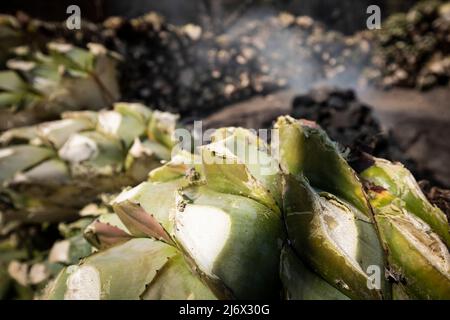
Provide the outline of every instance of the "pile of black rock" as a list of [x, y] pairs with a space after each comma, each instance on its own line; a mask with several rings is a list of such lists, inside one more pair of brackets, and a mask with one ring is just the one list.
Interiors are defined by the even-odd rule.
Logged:
[[102, 42], [109, 48], [122, 54], [126, 62], [122, 66], [122, 90], [125, 100], [138, 100], [165, 110], [176, 111], [184, 117], [201, 117], [211, 113], [229, 104], [262, 94], [267, 94], [286, 87], [306, 86], [324, 79], [348, 83], [354, 80], [362, 67], [367, 62], [370, 45], [367, 41], [357, 41], [351, 40], [336, 32], [327, 32], [323, 26], [308, 17], [296, 17], [286, 13], [275, 16], [244, 19], [222, 34], [213, 34], [195, 25], [175, 26], [164, 22], [162, 17], [154, 13], [139, 18], [128, 20], [116, 17], [106, 20], [101, 27]]

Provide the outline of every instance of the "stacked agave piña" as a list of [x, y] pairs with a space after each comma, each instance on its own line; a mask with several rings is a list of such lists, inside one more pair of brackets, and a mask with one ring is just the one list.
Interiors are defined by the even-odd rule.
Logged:
[[80, 208], [95, 199], [97, 195], [106, 192], [119, 192], [122, 187], [135, 184], [145, 180], [150, 170], [161, 165], [161, 160], [170, 160], [171, 148], [175, 144], [174, 135], [176, 126], [177, 116], [169, 113], [153, 111], [141, 104], [115, 103], [114, 110], [97, 112], [85, 111], [64, 113], [62, 119], [33, 126], [13, 129], [5, 132], [0, 139], [4, 146], [0, 151], [0, 212], [3, 224], [16, 221], [39, 222], [48, 222], [64, 220], [77, 213]]
[[[448, 224], [442, 212], [428, 203], [421, 193], [411, 175], [402, 167], [378, 159], [358, 177], [335, 145], [323, 131], [312, 123], [281, 117], [277, 122], [272, 149], [249, 131], [241, 128], [218, 129], [213, 135], [211, 143], [200, 148], [200, 154], [181, 152], [165, 165], [152, 171], [148, 181], [120, 194], [111, 204], [115, 212], [102, 215], [85, 230], [85, 236], [99, 251], [78, 264], [65, 268], [47, 289], [46, 299], [213, 299], [219, 298], [254, 299], [283, 297], [289, 299], [388, 299], [393, 298], [450, 299], [450, 279], [448, 241]], [[378, 279], [372, 278], [372, 270], [379, 270]], [[368, 195], [361, 179], [370, 187]], [[380, 171], [381, 163], [390, 168]]]
[[[55, 278], [62, 269], [69, 265], [78, 263], [80, 259], [92, 254], [94, 248], [84, 237], [85, 228], [101, 215], [106, 216], [112, 213], [112, 209], [108, 204], [114, 195], [105, 195], [99, 196], [99, 202], [87, 204], [80, 212], [78, 219], [73, 222], [62, 222], [58, 224], [57, 231], [54, 225], [50, 231], [45, 224], [34, 224], [26, 225], [2, 237], [0, 241], [0, 299], [40, 299], [46, 285]], [[56, 236], [56, 231], [59, 239], [49, 248], [46, 238]]]
[[15, 58], [8, 60], [6, 64], [8, 69], [0, 72], [0, 131], [19, 126], [28, 125], [55, 118], [64, 111], [73, 111], [85, 109], [96, 110], [109, 106], [120, 97], [117, 76], [117, 65], [119, 57], [114, 53], [108, 51], [99, 44], [89, 44], [87, 50], [67, 44], [48, 43], [48, 55], [39, 52], [31, 54], [26, 47], [15, 47]]

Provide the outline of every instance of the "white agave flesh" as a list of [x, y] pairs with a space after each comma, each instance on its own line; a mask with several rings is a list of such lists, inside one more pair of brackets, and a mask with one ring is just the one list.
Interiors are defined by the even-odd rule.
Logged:
[[88, 265], [79, 267], [77, 266], [72, 266], [68, 268], [72, 268], [71, 273], [67, 280], [67, 290], [64, 296], [64, 300], [99, 300], [101, 297], [101, 282], [100, 275], [97, 269]]
[[36, 263], [31, 266], [29, 273], [30, 283], [33, 284], [37, 284], [41, 283], [46, 280], [47, 280], [50, 275], [47, 266], [43, 263]]
[[209, 276], [214, 276], [212, 271], [217, 258], [226, 244], [231, 231], [231, 221], [229, 215], [221, 209], [209, 206], [188, 204], [181, 212], [177, 212], [175, 222], [175, 236], [191, 257], [196, 257], [196, 262], [200, 269]]
[[303, 180], [287, 176], [284, 199], [287, 210], [286, 215], [286, 224], [291, 243], [297, 254], [301, 259], [330, 284], [351, 298], [360, 299], [381, 299], [385, 286], [382, 281], [380, 288], [368, 286], [368, 271], [370, 266], [375, 266], [384, 270], [383, 254], [379, 245], [377, 234], [372, 223], [368, 223], [365, 215], [347, 202], [326, 192], [316, 192]]
[[105, 111], [99, 113], [98, 121], [98, 125], [101, 131], [112, 135], [115, 136], [118, 134], [121, 124], [123, 120], [123, 116], [119, 113], [114, 111]]
[[157, 119], [159, 124], [158, 127], [161, 128], [169, 128], [169, 131], [173, 131], [175, 129], [177, 121], [179, 117], [178, 115], [170, 113], [171, 112], [163, 112], [156, 110], [153, 112], [153, 116]]
[[151, 140], [155, 140], [169, 147], [173, 146], [175, 142], [175, 132], [177, 121], [179, 117], [178, 115], [167, 112], [163, 112], [155, 110], [152, 115], [148, 127], [148, 135]]
[[241, 196], [216, 192], [204, 186], [183, 188], [177, 201], [177, 210], [175, 215], [174, 238], [192, 262], [194, 262], [210, 287], [221, 297], [243, 299], [273, 298], [277, 295], [279, 259], [279, 252], [282, 236], [281, 220], [279, 215], [257, 201]]
[[14, 154], [14, 150], [11, 148], [7, 148], [3, 149], [0, 149], [0, 159], [9, 157], [10, 156]]
[[127, 146], [131, 144], [135, 138], [141, 136], [145, 130], [145, 126], [143, 121], [133, 116], [127, 115], [122, 115], [121, 113], [114, 111], [104, 111], [99, 113], [98, 122], [98, 127], [99, 131], [120, 139], [124, 141]]
[[166, 147], [159, 143], [148, 140], [141, 142], [137, 137], [129, 150], [129, 155], [135, 158], [139, 158], [145, 155], [150, 156], [155, 155], [158, 159], [162, 160], [166, 160], [170, 159], [170, 150]]
[[319, 217], [324, 232], [327, 236], [332, 244], [336, 247], [337, 252], [340, 252], [353, 267], [353, 272], [358, 272], [363, 278], [368, 278], [367, 269], [370, 266], [375, 265], [379, 267], [382, 260], [382, 253], [374, 249], [374, 243], [370, 242], [378, 239], [376, 231], [371, 228], [372, 224], [368, 223], [366, 216], [349, 203], [325, 193], [318, 197], [321, 209]]
[[53, 263], [66, 263], [70, 262], [69, 255], [70, 245], [70, 241], [68, 240], [63, 240], [55, 243], [51, 248], [48, 260]]
[[430, 229], [429, 225], [424, 222], [412, 214], [407, 213], [402, 217], [394, 217], [394, 219], [399, 226], [402, 226], [399, 229], [412, 245], [425, 257], [436, 269], [450, 280], [450, 254], [448, 249], [439, 237]]
[[76, 134], [71, 136], [59, 151], [59, 155], [61, 159], [65, 160], [72, 163], [79, 163], [89, 159], [95, 158], [99, 153], [96, 142], [88, 137], [78, 134]]
[[341, 207], [336, 203], [332, 203], [320, 197], [320, 204], [322, 208], [322, 212], [320, 216], [321, 223], [326, 233], [332, 242], [338, 247], [341, 252], [344, 252], [347, 257], [352, 263], [355, 268], [361, 269], [361, 268], [357, 261], [358, 245], [358, 231], [354, 215], [350, 212]]
[[81, 119], [62, 119], [62, 120], [44, 123], [38, 126], [38, 131], [41, 137], [42, 137], [46, 140], [51, 142], [54, 147], [59, 148], [66, 142], [73, 133], [79, 132], [91, 128], [91, 126], [88, 122]]

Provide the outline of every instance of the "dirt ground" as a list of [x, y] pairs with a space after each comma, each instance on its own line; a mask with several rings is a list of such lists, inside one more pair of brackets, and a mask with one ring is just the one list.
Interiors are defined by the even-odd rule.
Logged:
[[446, 187], [450, 187], [450, 88], [437, 88], [426, 92], [403, 89], [394, 89], [389, 91], [369, 90], [362, 91], [358, 93], [361, 100], [372, 106], [384, 129], [390, 129], [408, 156], [415, 160], [421, 168], [431, 172], [436, 180]]

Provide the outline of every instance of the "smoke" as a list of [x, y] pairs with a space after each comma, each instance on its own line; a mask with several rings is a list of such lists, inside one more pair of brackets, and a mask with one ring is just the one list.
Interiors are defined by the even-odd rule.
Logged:
[[369, 63], [370, 44], [359, 34], [352, 36], [346, 36], [338, 32], [328, 30], [321, 24], [306, 16], [295, 16], [285, 13], [279, 13], [274, 10], [266, 9], [254, 9], [239, 18], [236, 23], [224, 31], [224, 36], [230, 39], [241, 51], [252, 50], [258, 55], [257, 61], [268, 81], [272, 81], [279, 87], [285, 86], [299, 93], [305, 92], [318, 84], [356, 89], [361, 82], [361, 76], [364, 69]]

